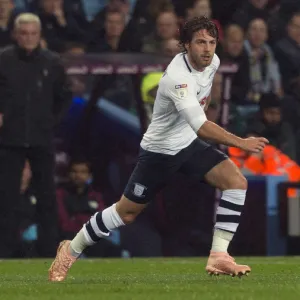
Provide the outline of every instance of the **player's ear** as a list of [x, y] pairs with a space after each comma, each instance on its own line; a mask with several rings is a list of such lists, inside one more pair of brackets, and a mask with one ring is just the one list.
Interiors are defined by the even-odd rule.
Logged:
[[190, 49], [190, 45], [191, 44], [187, 43], [185, 44], [184, 45], [185, 49], [188, 50]]

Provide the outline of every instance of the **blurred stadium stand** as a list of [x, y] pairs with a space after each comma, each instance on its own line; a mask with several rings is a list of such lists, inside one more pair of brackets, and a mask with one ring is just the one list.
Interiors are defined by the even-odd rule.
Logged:
[[[200, 6], [211, 10], [211, 18], [218, 23], [224, 34], [223, 39], [218, 46], [217, 52], [221, 59], [219, 73], [221, 77], [221, 90], [217, 91], [217, 82], [214, 86], [211, 112], [215, 121], [234, 132], [243, 136], [253, 130], [253, 124], [264, 124], [254, 131], [271, 135], [274, 145], [284, 153], [285, 149], [293, 147], [294, 161], [300, 164], [300, 68], [299, 64], [300, 50], [300, 15], [295, 14], [300, 8], [299, 1], [285, 0], [260, 1], [250, 0], [197, 0], [192, 1], [150, 0], [108, 0], [104, 1], [88, 0], [56, 0], [56, 8], [46, 8], [48, 0], [15, 1], [0, 0], [4, 12], [0, 17], [0, 45], [4, 46], [13, 42], [11, 22], [20, 11], [33, 11], [41, 16], [44, 32], [43, 38], [47, 47], [61, 53], [74, 93], [73, 103], [63, 121], [56, 130], [57, 153], [65, 153], [65, 159], [57, 159], [57, 178], [59, 183], [68, 181], [67, 157], [85, 156], [92, 164], [93, 178], [92, 185], [103, 194], [105, 203], [109, 205], [119, 197], [135, 164], [140, 140], [148, 125], [147, 108], [141, 86], [145, 75], [153, 72], [163, 72], [174, 55], [181, 51], [175, 42], [177, 35], [168, 37], [172, 29], [168, 18], [158, 18], [161, 12], [175, 11], [177, 27], [181, 26], [186, 18], [201, 14]], [[249, 188], [243, 220], [232, 246], [233, 255], [283, 255], [300, 253], [299, 192], [292, 200], [287, 197], [287, 187], [298, 187], [298, 179], [290, 186], [286, 169], [276, 174], [248, 174]], [[139, 220], [150, 233], [153, 247], [161, 247], [161, 255], [178, 256], [206, 255], [209, 249], [214, 211], [218, 193], [203, 183], [193, 182], [178, 175], [173, 183], [161, 192]], [[279, 123], [274, 126], [267, 124], [260, 110], [260, 100], [265, 91], [256, 87], [265, 82], [270, 57], [263, 45], [269, 45], [282, 78], [281, 90], [271, 81], [269, 93], [276, 95], [281, 99]], [[261, 19], [267, 30], [264, 37], [259, 26], [252, 28], [252, 37], [258, 44], [251, 49], [251, 55], [245, 49], [244, 40], [252, 40], [247, 32], [249, 25], [255, 19]], [[57, 10], [61, 12], [70, 29], [80, 28], [81, 35], [70, 34], [71, 30], [58, 37], [53, 24], [59, 22]], [[283, 122], [288, 124], [289, 130], [295, 141], [295, 146], [282, 138], [281, 131]], [[156, 50], [151, 53], [142, 53], [143, 45], [149, 37], [154, 38]], [[292, 43], [296, 57], [287, 56], [282, 50], [281, 43]], [[234, 24], [238, 26], [243, 40], [238, 40], [237, 35], [231, 35], [228, 26]], [[140, 256], [152, 255], [141, 248], [133, 255]], [[130, 244], [129, 237], [124, 233], [124, 245]], [[238, 79], [245, 73], [247, 82]], [[185, 215], [179, 222], [178, 214]], [[254, 85], [250, 78], [258, 79]], [[252, 68], [259, 63], [260, 69]]]

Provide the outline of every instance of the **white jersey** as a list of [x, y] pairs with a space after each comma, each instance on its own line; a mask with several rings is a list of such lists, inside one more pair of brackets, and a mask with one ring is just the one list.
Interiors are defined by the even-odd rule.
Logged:
[[215, 53], [212, 62], [212, 63], [201, 72], [193, 69], [188, 60], [187, 55], [182, 53], [175, 56], [167, 68], [165, 73], [160, 81], [155, 101], [151, 123], [148, 128], [141, 142], [141, 147], [146, 150], [160, 153], [174, 155], [191, 144], [197, 138], [197, 134], [179, 112], [184, 109], [199, 105], [204, 109], [206, 101], [210, 94], [214, 76], [219, 66], [220, 62], [218, 57]]

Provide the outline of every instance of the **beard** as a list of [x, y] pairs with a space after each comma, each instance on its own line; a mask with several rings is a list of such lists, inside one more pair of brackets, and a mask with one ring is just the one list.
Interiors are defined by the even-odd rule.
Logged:
[[206, 59], [203, 57], [199, 55], [195, 55], [191, 54], [191, 57], [194, 63], [197, 67], [198, 70], [202, 69], [209, 66], [211, 64], [213, 57], [213, 56], [206, 57], [208, 58]]

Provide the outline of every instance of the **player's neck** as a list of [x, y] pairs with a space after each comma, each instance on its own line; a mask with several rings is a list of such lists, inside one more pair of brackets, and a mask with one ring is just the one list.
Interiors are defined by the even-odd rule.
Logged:
[[201, 68], [197, 67], [196, 63], [195, 63], [189, 54], [189, 53], [186, 54], [188, 61], [189, 65], [193, 68], [192, 69], [196, 71], [197, 72], [203, 72], [205, 69], [205, 67]]

